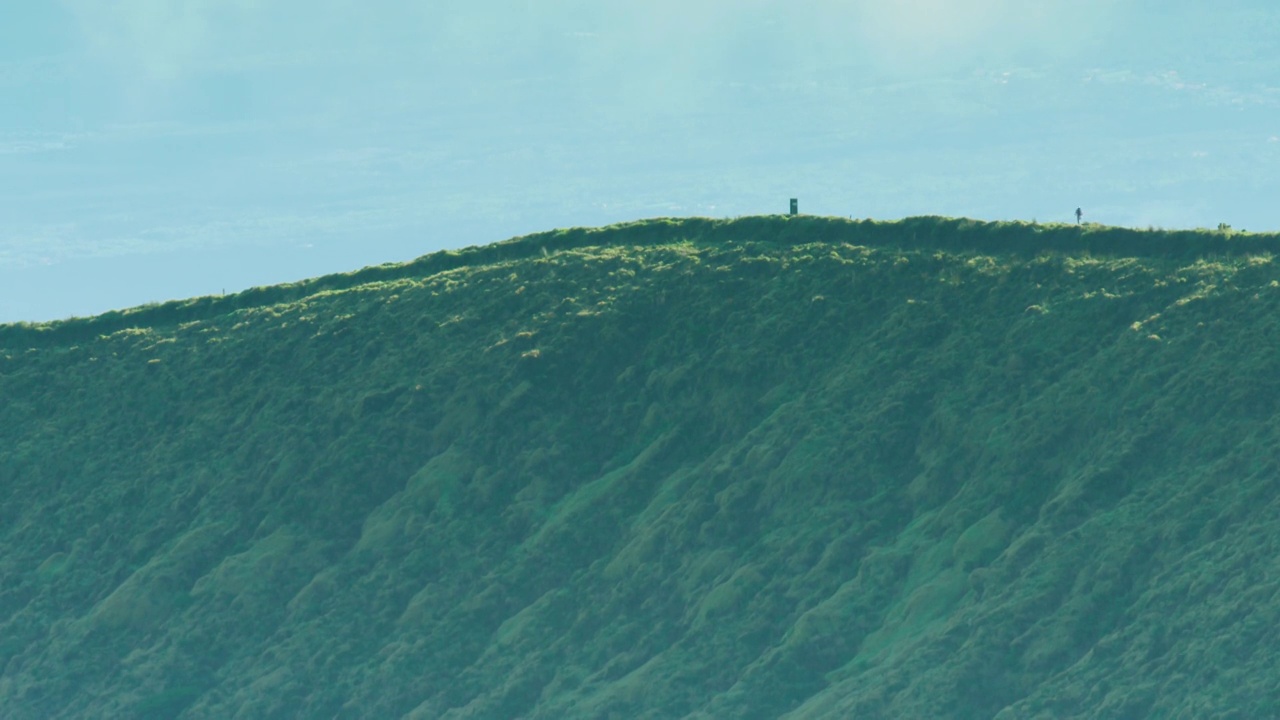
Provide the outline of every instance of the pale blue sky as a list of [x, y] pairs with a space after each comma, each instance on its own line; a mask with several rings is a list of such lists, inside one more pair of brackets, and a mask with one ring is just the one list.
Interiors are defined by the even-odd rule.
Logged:
[[0, 321], [53, 319], [342, 271], [546, 229], [666, 215], [728, 216], [783, 211], [793, 195], [805, 212], [888, 219], [923, 214], [1068, 221], [1078, 205], [1090, 220], [1128, 226], [1280, 228], [1280, 7], [1272, 3], [1127, 0], [650, 0], [646, 2], [309, 0], [49, 0], [0, 7]]

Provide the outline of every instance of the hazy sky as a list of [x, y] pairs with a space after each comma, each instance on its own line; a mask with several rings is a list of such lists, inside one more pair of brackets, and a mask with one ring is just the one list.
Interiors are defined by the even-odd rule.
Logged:
[[923, 214], [1068, 221], [1078, 205], [1090, 220], [1130, 226], [1280, 228], [1280, 4], [1257, 1], [1210, 3], [1181, 0], [658, 0], [609, 2], [566, 0], [53, 0], [3, 3], [0, 20], [0, 321], [51, 319], [309, 277], [562, 226], [591, 225], [662, 215], [728, 216], [783, 211], [793, 195], [805, 212], [888, 219]]

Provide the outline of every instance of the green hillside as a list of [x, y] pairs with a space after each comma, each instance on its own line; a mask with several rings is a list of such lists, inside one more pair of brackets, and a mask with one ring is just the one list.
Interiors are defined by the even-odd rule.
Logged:
[[560, 231], [299, 283], [48, 324], [0, 327], [0, 716], [11, 719], [112, 718], [1258, 718], [1280, 714], [1280, 276], [1278, 236], [1151, 231], [920, 218], [893, 223], [778, 217], [649, 221], [595, 230]]

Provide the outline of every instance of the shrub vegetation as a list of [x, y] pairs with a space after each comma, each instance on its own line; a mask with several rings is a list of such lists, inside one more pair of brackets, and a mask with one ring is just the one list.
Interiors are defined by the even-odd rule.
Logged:
[[1265, 717], [1280, 703], [1280, 658], [1273, 652], [1280, 427], [1280, 272], [1276, 236], [919, 218], [889, 223], [798, 216], [644, 221], [606, 228], [565, 230], [297, 283], [44, 324], [0, 326], [0, 703], [7, 717], [401, 717], [424, 718], [775, 717]]

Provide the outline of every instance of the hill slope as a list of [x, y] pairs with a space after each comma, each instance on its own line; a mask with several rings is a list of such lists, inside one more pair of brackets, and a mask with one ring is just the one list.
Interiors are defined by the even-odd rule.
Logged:
[[886, 224], [810, 218], [749, 218], [736, 221], [654, 221], [598, 230], [561, 231], [315, 281], [53, 324], [0, 327], [0, 703], [5, 717], [424, 718], [1263, 717], [1280, 705], [1280, 655], [1276, 655], [1280, 551], [1280, 361], [1275, 354], [1280, 293], [1275, 237], [990, 224], [928, 218]]

